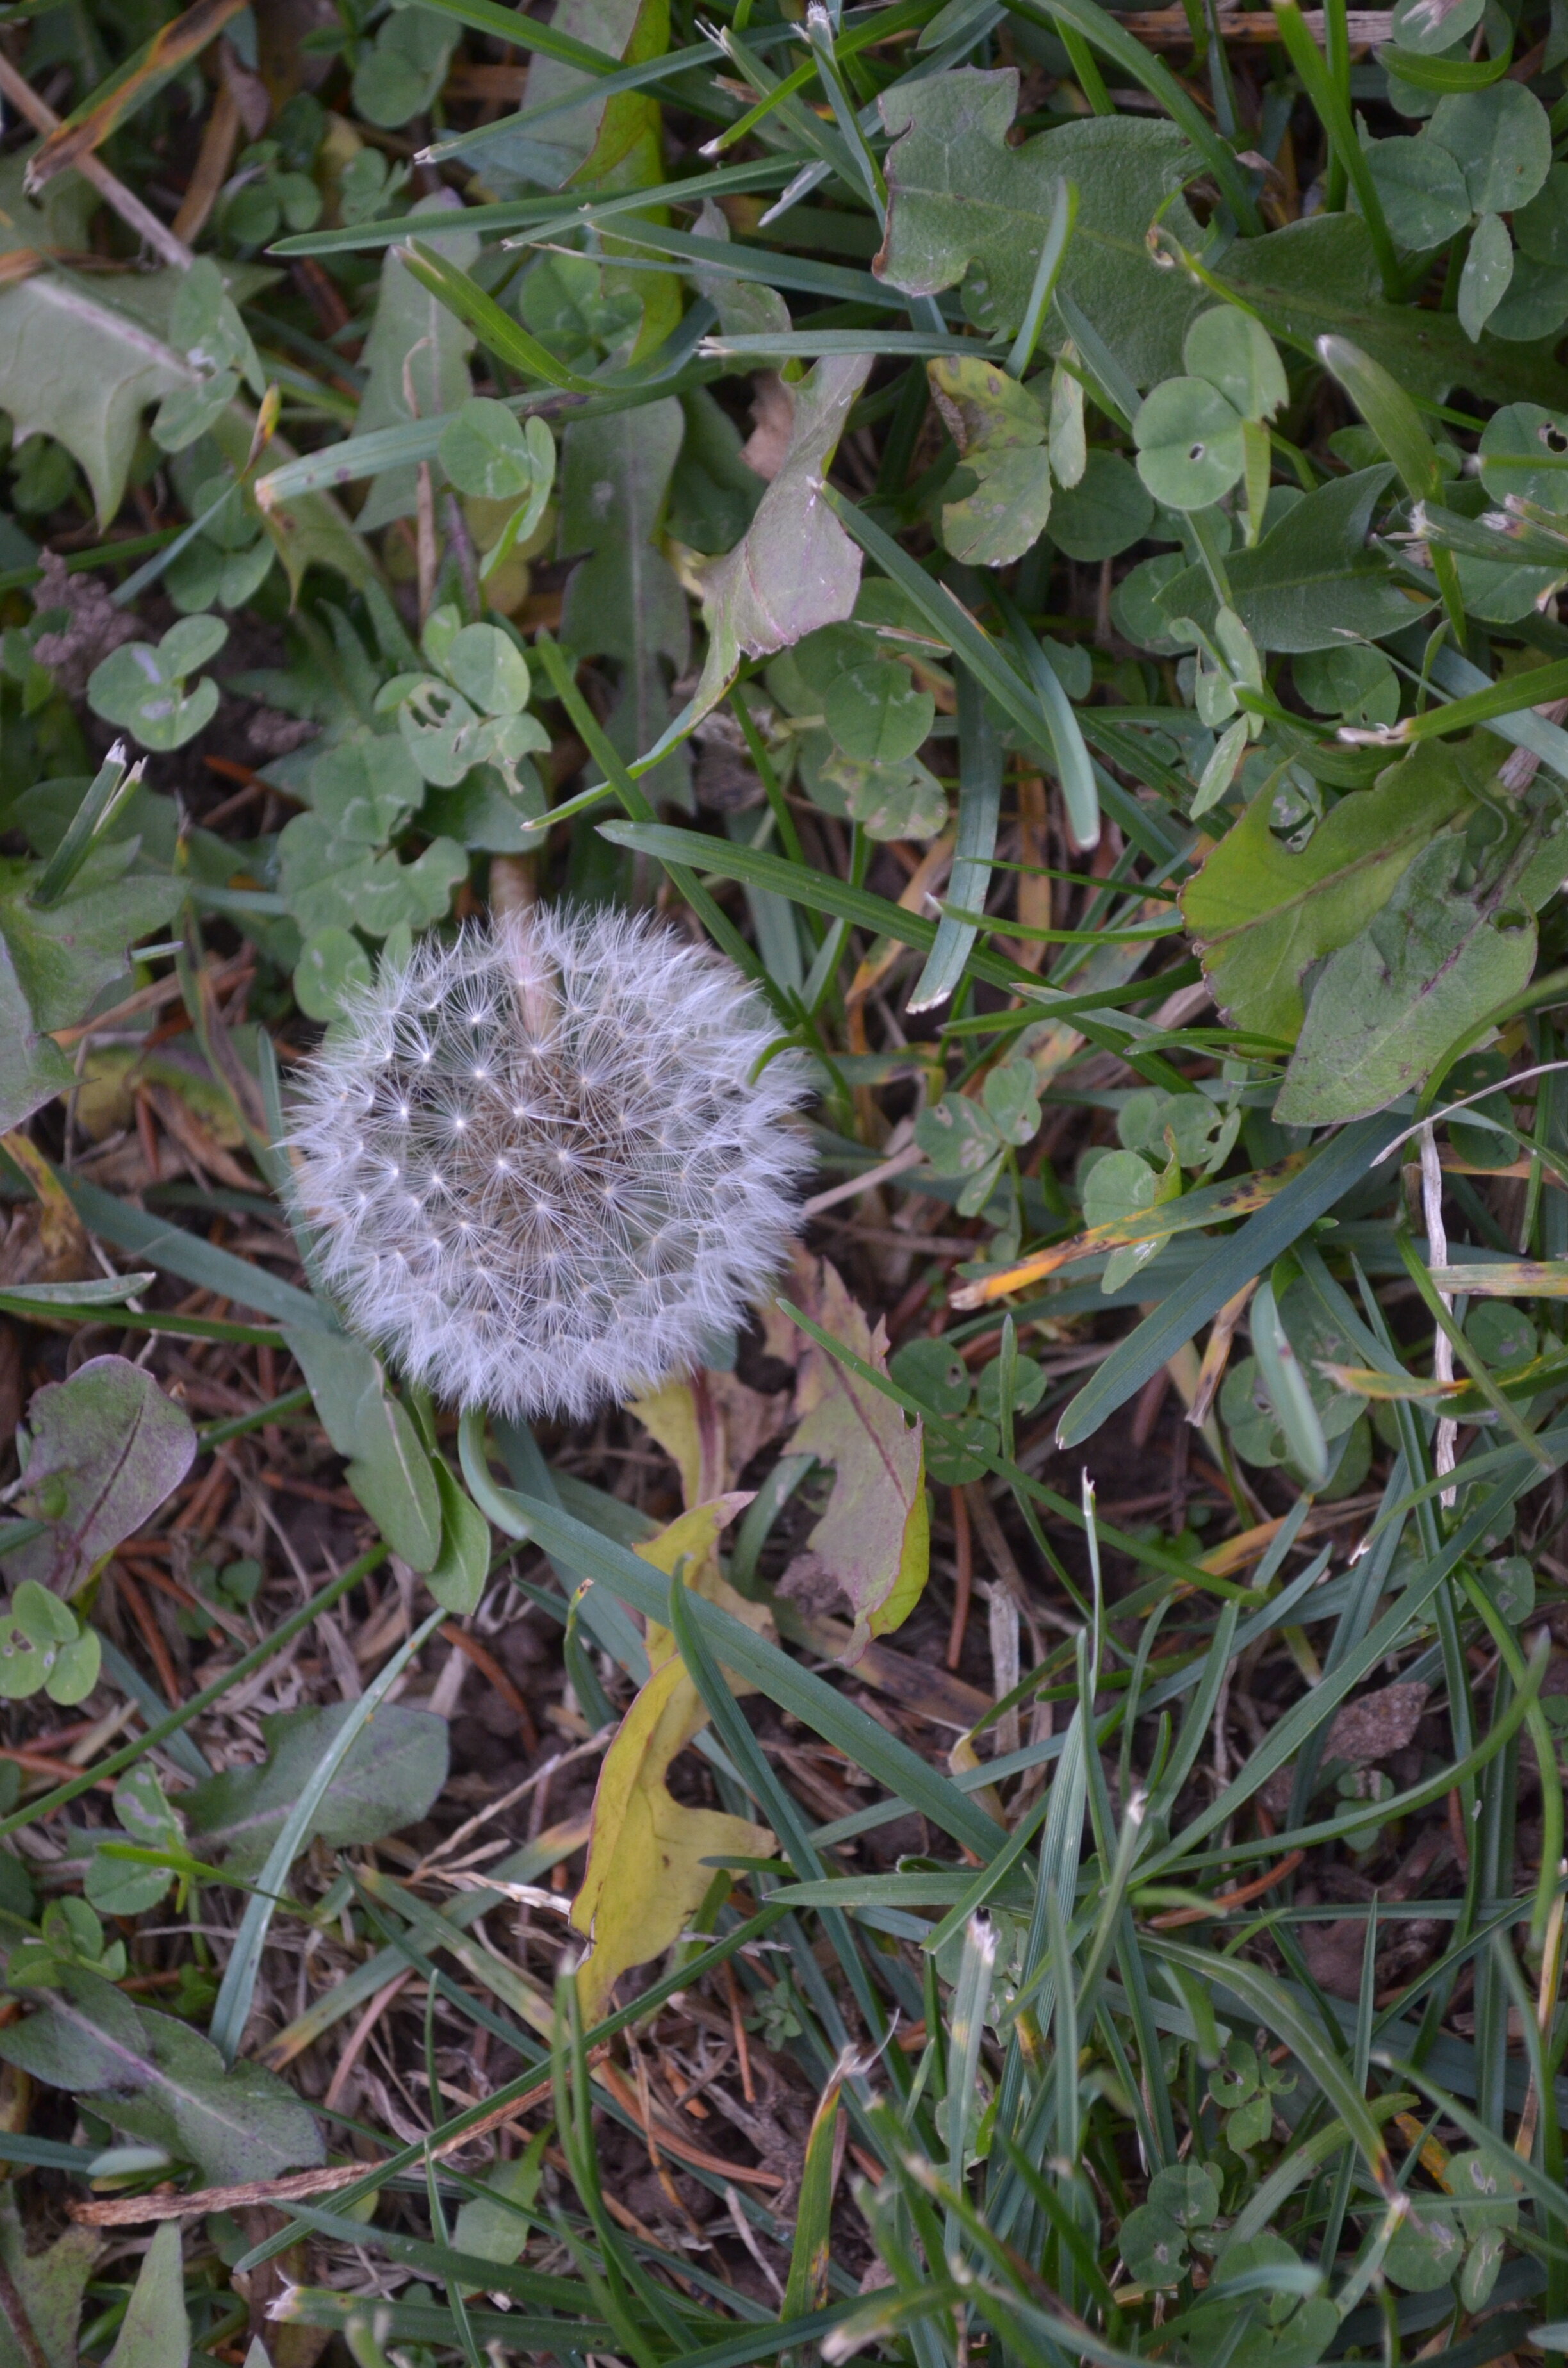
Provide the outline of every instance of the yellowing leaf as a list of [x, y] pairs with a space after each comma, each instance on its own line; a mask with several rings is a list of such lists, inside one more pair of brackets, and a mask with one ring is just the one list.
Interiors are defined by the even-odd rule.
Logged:
[[730, 1487], [760, 1448], [788, 1427], [788, 1395], [769, 1395], [748, 1386], [733, 1373], [705, 1368], [631, 1403], [631, 1409], [676, 1464], [681, 1475], [683, 1501], [689, 1507], [712, 1499]]
[[[925, 1484], [922, 1426], [909, 1425], [897, 1405], [812, 1342], [801, 1359], [796, 1398], [798, 1420], [787, 1452], [812, 1454], [835, 1471], [835, 1486], [826, 1510], [806, 1541], [820, 1577], [830, 1577], [850, 1605], [854, 1624], [846, 1659], [854, 1661], [870, 1640], [899, 1626], [918, 1600], [929, 1572], [929, 1522]], [[796, 1269], [805, 1313], [862, 1360], [885, 1373], [887, 1340], [881, 1318], [873, 1331], [834, 1268], [824, 1259], [817, 1269], [803, 1261]]]
[[[633, 1702], [603, 1761], [596, 1795], [586, 1872], [571, 1912], [572, 1926], [591, 1941], [577, 1975], [582, 2011], [590, 2023], [601, 2015], [619, 1975], [656, 1956], [680, 1938], [713, 1881], [714, 1869], [702, 1861], [714, 1857], [768, 1855], [775, 1843], [769, 1829], [722, 1813], [688, 1807], [672, 1798], [665, 1779], [671, 1761], [700, 1730], [710, 1715], [665, 1629], [650, 1624], [648, 1645], [654, 1671]], [[673, 1573], [683, 1560], [704, 1556], [720, 1586], [713, 1549], [719, 1532], [747, 1497], [732, 1496], [691, 1510], [639, 1550], [643, 1558]]]
[[[715, 1551], [720, 1531], [752, 1501], [751, 1492], [733, 1492], [690, 1509], [667, 1526], [659, 1536], [633, 1549], [641, 1557], [673, 1579], [679, 1571], [686, 1584], [704, 1599], [719, 1605], [758, 1633], [769, 1632], [772, 1624], [764, 1607], [748, 1602], [722, 1577]], [[650, 1669], [657, 1670], [677, 1650], [670, 1629], [650, 1619], [645, 1625]], [[756, 1691], [729, 1677], [733, 1691]]]

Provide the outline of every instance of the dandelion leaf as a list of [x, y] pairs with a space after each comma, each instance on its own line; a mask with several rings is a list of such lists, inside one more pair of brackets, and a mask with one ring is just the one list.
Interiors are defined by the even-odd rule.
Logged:
[[961, 68], [886, 92], [881, 102], [883, 123], [893, 142], [887, 156], [889, 211], [885, 242], [872, 267], [878, 276], [906, 293], [928, 295], [960, 284], [965, 309], [981, 328], [1011, 335], [1021, 321], [1062, 176], [1079, 189], [1079, 211], [1062, 269], [1060, 290], [1081, 307], [1137, 384], [1143, 388], [1181, 370], [1182, 336], [1205, 300], [1182, 274], [1160, 270], [1151, 259], [1145, 235], [1157, 215], [1185, 246], [1201, 239], [1197, 222], [1176, 191], [1194, 160], [1183, 136], [1171, 125], [1119, 115], [1062, 126], [1009, 148], [1006, 137], [1017, 107], [1018, 72]]
[[1233, 1025], [1290, 1045], [1301, 1031], [1303, 1016], [1302, 982], [1309, 966], [1354, 939], [1382, 908], [1412, 860], [1467, 800], [1468, 787], [1460, 764], [1448, 748], [1428, 742], [1382, 776], [1372, 789], [1346, 796], [1318, 827], [1304, 849], [1292, 854], [1273, 834], [1271, 800], [1257, 795], [1183, 892], [1182, 911], [1218, 1006]]

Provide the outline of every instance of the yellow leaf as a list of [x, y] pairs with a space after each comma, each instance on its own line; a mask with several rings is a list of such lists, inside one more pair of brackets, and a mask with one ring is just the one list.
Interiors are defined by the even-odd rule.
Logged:
[[[721, 1576], [715, 1548], [720, 1531], [752, 1501], [752, 1492], [732, 1492], [687, 1510], [653, 1539], [633, 1549], [640, 1557], [672, 1578], [684, 1562], [686, 1585], [707, 1600], [718, 1604], [759, 1634], [771, 1634], [771, 1621], [764, 1607], [748, 1602]], [[673, 1635], [665, 1625], [649, 1619], [645, 1624], [647, 1648], [651, 1671], [660, 1667], [676, 1651]], [[726, 1672], [733, 1691], [744, 1690], [732, 1675]]]
[[[706, 1895], [716, 1873], [705, 1858], [770, 1855], [775, 1840], [769, 1829], [722, 1813], [687, 1807], [673, 1799], [665, 1782], [669, 1764], [706, 1724], [709, 1713], [665, 1626], [649, 1621], [646, 1634], [652, 1674], [629, 1710], [603, 1761], [595, 1799], [587, 1866], [571, 1913], [572, 1927], [592, 1943], [576, 1976], [584, 2018], [597, 2021], [619, 1974], [659, 1954], [680, 1937]], [[718, 1534], [751, 1497], [734, 1492], [692, 1508], [636, 1551], [642, 1559], [758, 1628], [770, 1624], [763, 1608], [746, 1603], [720, 1576], [716, 1550]]]
[[714, 1856], [768, 1856], [775, 1843], [769, 1829], [722, 1813], [691, 1808], [674, 1800], [664, 1779], [670, 1763], [707, 1721], [708, 1712], [677, 1656], [657, 1668], [632, 1704], [603, 1762], [596, 1796], [587, 1868], [571, 1913], [572, 1927], [592, 1942], [577, 1974], [582, 2013], [589, 2024], [600, 2018], [619, 1975], [656, 1956], [680, 1938], [713, 1882], [714, 1869], [702, 1861]]

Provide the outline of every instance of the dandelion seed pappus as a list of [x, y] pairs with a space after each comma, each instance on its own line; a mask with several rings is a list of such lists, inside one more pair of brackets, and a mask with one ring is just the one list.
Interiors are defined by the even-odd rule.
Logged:
[[795, 1226], [794, 1189], [812, 1155], [791, 1116], [807, 1093], [802, 1063], [788, 1053], [764, 1063], [774, 1035], [767, 1008], [729, 962], [641, 916], [563, 905], [533, 908], [442, 942], [431, 937], [351, 1000], [334, 1032], [303, 1071], [290, 1136], [299, 1203], [319, 1234], [324, 1271], [351, 1320], [410, 1377], [447, 1402], [518, 1417], [555, 1411], [579, 1418], [698, 1362], [705, 1341], [735, 1322], [777, 1271]]

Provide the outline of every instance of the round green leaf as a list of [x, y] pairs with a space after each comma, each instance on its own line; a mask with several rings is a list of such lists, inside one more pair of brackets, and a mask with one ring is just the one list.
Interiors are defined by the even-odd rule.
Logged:
[[1490, 418], [1480, 439], [1481, 481], [1487, 493], [1499, 502], [1511, 493], [1560, 514], [1568, 514], [1568, 414], [1551, 411], [1533, 404], [1520, 403], [1506, 406]]
[[527, 706], [531, 684], [528, 662], [510, 637], [497, 627], [478, 623], [462, 628], [454, 637], [442, 663], [449, 678], [478, 710], [490, 716], [515, 716]]
[[1410, 2293], [1436, 2292], [1449, 2283], [1460, 2266], [1464, 2245], [1451, 2203], [1422, 2194], [1411, 2198], [1412, 2214], [1401, 2222], [1384, 2256], [1384, 2271], [1392, 2283]]
[[1516, 211], [1513, 222], [1514, 236], [1521, 256], [1546, 266], [1568, 267], [1568, 165], [1553, 164], [1540, 192], [1526, 205]]
[[1171, 2215], [1153, 2203], [1137, 2206], [1122, 2224], [1119, 2239], [1122, 2259], [1131, 2278], [1142, 2287], [1166, 2291], [1180, 2284], [1187, 2260], [1187, 2236]]
[[1195, 377], [1177, 377], [1157, 385], [1142, 405], [1133, 425], [1139, 476], [1153, 497], [1182, 512], [1204, 509], [1218, 501], [1242, 475], [1245, 459], [1242, 419], [1230, 401], [1208, 381]]
[[1392, 13], [1392, 38], [1399, 47], [1420, 55], [1434, 55], [1447, 50], [1473, 31], [1484, 12], [1485, 0], [1454, 0], [1454, 5], [1445, 6], [1442, 0], [1399, 0]]
[[64, 1707], [83, 1701], [97, 1685], [101, 1660], [101, 1645], [97, 1633], [89, 1627], [70, 1642], [54, 1648], [53, 1665], [46, 1678], [45, 1689], [51, 1700]]
[[952, 555], [972, 565], [1001, 566], [1021, 556], [1039, 538], [1051, 516], [1052, 495], [1049, 459], [1043, 445], [980, 450], [969, 454], [954, 483], [972, 482], [971, 490], [943, 506], [940, 537]]
[[339, 741], [314, 758], [306, 780], [312, 805], [330, 826], [335, 837], [371, 847], [384, 845], [418, 804], [424, 790], [421, 777], [400, 737], [365, 734]]
[[926, 1429], [925, 1444], [926, 1468], [929, 1478], [940, 1486], [960, 1486], [983, 1476], [999, 1452], [1000, 1442], [995, 1426], [975, 1414], [953, 1423], [946, 1432], [931, 1427]]
[[1487, 324], [1491, 336], [1511, 342], [1529, 343], [1557, 334], [1568, 317], [1568, 267], [1547, 265], [1521, 253], [1516, 256], [1511, 281]]
[[301, 1010], [313, 1020], [329, 1021], [341, 1014], [346, 996], [353, 990], [369, 987], [371, 983], [370, 964], [364, 948], [347, 928], [328, 926], [307, 936], [292, 977], [296, 999]]
[[1483, 89], [1443, 97], [1432, 116], [1428, 136], [1449, 150], [1461, 167], [1472, 209], [1479, 213], [1503, 213], [1527, 205], [1544, 186], [1552, 160], [1551, 121], [1540, 100], [1521, 84], [1503, 79]]
[[165, 634], [158, 652], [160, 665], [166, 675], [183, 677], [192, 673], [216, 655], [228, 639], [229, 628], [222, 620], [211, 616], [190, 617], [178, 621]]
[[219, 702], [218, 684], [204, 676], [187, 693], [182, 677], [187, 666], [200, 663], [199, 658], [187, 658], [184, 666], [169, 659], [169, 644], [188, 627], [217, 628], [216, 644], [208, 632], [176, 646], [176, 660], [186, 647], [204, 647], [209, 652], [226, 639], [228, 628], [218, 619], [194, 616], [176, 623], [159, 648], [138, 641], [112, 652], [94, 671], [87, 684], [88, 702], [97, 715], [131, 732], [142, 746], [160, 752], [173, 751], [196, 735], [211, 720]]
[[1399, 136], [1369, 143], [1364, 153], [1392, 236], [1403, 248], [1420, 253], [1449, 242], [1466, 227], [1473, 213], [1463, 174], [1456, 158], [1443, 145], [1427, 137]]
[[[1022, 1353], [1015, 1359], [1011, 1410], [1016, 1414], [1027, 1414], [1036, 1408], [1045, 1393], [1048, 1378], [1043, 1367], [1033, 1358]], [[1002, 1360], [998, 1358], [982, 1370], [976, 1388], [976, 1409], [988, 1419], [1000, 1420]]]
[[1460, 324], [1472, 342], [1478, 341], [1483, 328], [1506, 294], [1514, 271], [1514, 250], [1507, 228], [1496, 213], [1484, 213], [1477, 222], [1460, 278], [1457, 307]]
[[1485, 1300], [1473, 1306], [1466, 1319], [1464, 1333], [1489, 1368], [1503, 1369], [1525, 1365], [1531, 1361], [1538, 1352], [1538, 1334], [1526, 1311], [1502, 1300]]
[[1081, 480], [1071, 488], [1058, 487], [1052, 497], [1050, 529], [1052, 543], [1067, 557], [1086, 564], [1117, 555], [1144, 537], [1153, 522], [1153, 505], [1136, 470], [1123, 458], [1098, 449], [1089, 450]]
[[827, 726], [844, 754], [864, 764], [896, 764], [914, 756], [929, 734], [936, 714], [932, 693], [916, 686], [905, 667], [889, 659], [874, 659], [835, 673], [827, 686], [823, 707]]
[[822, 765], [820, 776], [844, 790], [846, 815], [860, 825], [871, 838], [881, 841], [930, 838], [946, 826], [949, 814], [948, 796], [937, 778], [915, 757], [896, 764], [863, 764], [835, 752]]
[[1198, 316], [1187, 332], [1183, 351], [1187, 369], [1193, 377], [1204, 381], [1222, 394], [1243, 418], [1262, 421], [1271, 416], [1288, 401], [1289, 388], [1284, 369], [1273, 342], [1261, 323], [1233, 305], [1221, 304]]
[[515, 500], [529, 492], [535, 481], [535, 459], [521, 422], [507, 405], [492, 398], [473, 397], [464, 402], [443, 427], [438, 449], [439, 461], [453, 484], [466, 495], [490, 500]]
[[1021, 1146], [1032, 1140], [1041, 1122], [1039, 1077], [1029, 1061], [1019, 1059], [1002, 1064], [987, 1075], [983, 1088], [983, 1106], [1003, 1138], [1013, 1146]]
[[941, 1339], [921, 1338], [905, 1343], [889, 1360], [889, 1371], [892, 1380], [937, 1415], [950, 1417], [964, 1413], [970, 1399], [970, 1376], [961, 1358], [949, 1343]]
[[1150, 2182], [1147, 2201], [1160, 2208], [1183, 2229], [1211, 2227], [1219, 2214], [1221, 2191], [1219, 2177], [1210, 2165], [1188, 2159], [1156, 2171]]
[[1391, 723], [1398, 717], [1400, 700], [1399, 679], [1389, 661], [1380, 650], [1363, 643], [1347, 643], [1336, 648], [1298, 655], [1291, 662], [1296, 689], [1306, 705], [1319, 714], [1338, 716], [1357, 725]]
[[1120, 633], [1135, 646], [1160, 655], [1174, 655], [1184, 645], [1169, 632], [1168, 620], [1158, 604], [1160, 593], [1181, 574], [1188, 564], [1185, 552], [1163, 552], [1137, 564], [1122, 580], [1112, 596], [1111, 620]]
[[77, 1634], [77, 1620], [60, 1598], [36, 1581], [27, 1580], [16, 1588], [10, 1611], [18, 1629], [30, 1642], [40, 1646], [74, 1641]]

